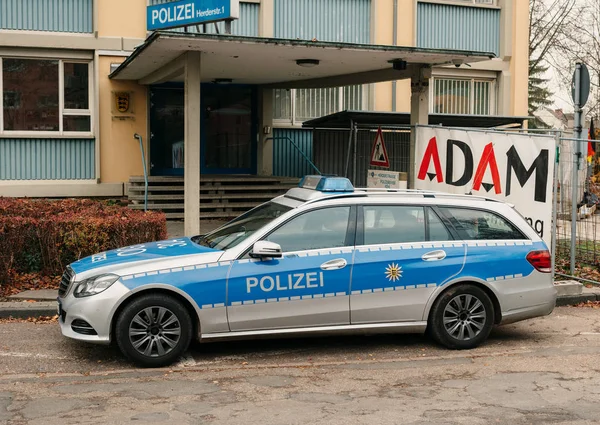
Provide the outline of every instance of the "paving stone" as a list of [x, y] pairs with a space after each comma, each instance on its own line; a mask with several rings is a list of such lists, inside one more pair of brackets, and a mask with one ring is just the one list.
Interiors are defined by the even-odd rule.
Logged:
[[131, 417], [131, 421], [154, 422], [160, 422], [168, 420], [171, 416], [165, 412], [150, 412], [148, 413], [142, 413]]
[[557, 291], [557, 296], [573, 296], [582, 294], [583, 290], [583, 285], [579, 282], [572, 280], [567, 280], [565, 281], [559, 281], [554, 284]]
[[25, 418], [30, 419], [55, 416], [61, 413], [67, 412], [71, 412], [76, 409], [83, 408], [91, 403], [75, 399], [47, 397], [48, 398], [41, 398], [28, 402], [21, 412]]
[[195, 416], [198, 415], [205, 415], [210, 413], [215, 407], [211, 403], [201, 402], [189, 402], [191, 403], [186, 403], [176, 406], [175, 410], [188, 414]]
[[290, 398], [300, 401], [312, 403], [322, 403], [339, 404], [353, 400], [350, 396], [341, 394], [314, 393], [297, 393], [291, 395]]
[[295, 379], [288, 376], [260, 376], [258, 377], [253, 377], [248, 379], [249, 382], [255, 385], [269, 387], [285, 387], [289, 386], [293, 384]]
[[13, 394], [8, 392], [0, 392], [0, 421], [3, 421], [11, 419], [14, 413], [9, 412], [7, 408], [11, 405], [13, 398]]
[[57, 289], [43, 289], [39, 290], [30, 290], [19, 293], [8, 297], [9, 299], [20, 300], [50, 301], [56, 301], [58, 294]]
[[193, 381], [174, 382], [170, 381], [154, 381], [152, 382], [142, 382], [113, 384], [109, 383], [89, 384], [82, 388], [80, 385], [75, 384], [56, 387], [55, 391], [62, 394], [71, 394], [75, 391], [87, 393], [118, 393], [122, 396], [143, 400], [155, 398], [200, 395], [211, 393], [218, 391], [220, 389], [216, 385], [203, 382]]

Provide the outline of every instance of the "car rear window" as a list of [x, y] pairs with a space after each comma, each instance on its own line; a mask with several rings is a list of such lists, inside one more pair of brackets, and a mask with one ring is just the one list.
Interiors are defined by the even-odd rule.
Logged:
[[440, 210], [450, 221], [457, 231], [462, 240], [508, 240], [527, 239], [520, 230], [507, 220], [499, 215], [488, 211], [473, 209], [449, 207], [441, 207]]
[[368, 245], [396, 243], [420, 242], [426, 240], [424, 213], [424, 208], [419, 206], [401, 206], [383, 205], [381, 206], [364, 206], [364, 244]]

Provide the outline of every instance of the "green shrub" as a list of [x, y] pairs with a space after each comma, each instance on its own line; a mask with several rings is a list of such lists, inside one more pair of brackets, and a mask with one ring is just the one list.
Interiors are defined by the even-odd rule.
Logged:
[[68, 199], [59, 201], [0, 198], [0, 283], [10, 283], [12, 275], [27, 273], [37, 273], [47, 276], [59, 276], [68, 264], [91, 254], [117, 248], [166, 238], [166, 219], [163, 213], [137, 211], [102, 201]]

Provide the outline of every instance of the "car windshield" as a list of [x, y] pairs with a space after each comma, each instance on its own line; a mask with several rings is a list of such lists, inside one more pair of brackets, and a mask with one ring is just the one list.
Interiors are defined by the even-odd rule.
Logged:
[[222, 250], [231, 249], [246, 239], [259, 229], [292, 209], [291, 207], [286, 206], [273, 202], [269, 202], [253, 209], [214, 231], [206, 235], [192, 237], [192, 241], [198, 244], [215, 249]]

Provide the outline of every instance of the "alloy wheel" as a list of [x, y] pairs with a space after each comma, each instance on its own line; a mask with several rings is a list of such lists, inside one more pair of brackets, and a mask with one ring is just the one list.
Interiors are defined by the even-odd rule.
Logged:
[[484, 304], [476, 296], [469, 294], [460, 294], [450, 300], [444, 309], [443, 320], [444, 327], [448, 334], [457, 340], [466, 341], [475, 338], [483, 330], [487, 316]]
[[143, 309], [136, 314], [131, 321], [129, 327], [129, 339], [134, 349], [145, 356], [152, 357], [158, 357], [163, 356], [171, 352], [177, 345], [181, 337], [181, 325], [179, 319], [171, 310], [161, 306], [152, 306]]

